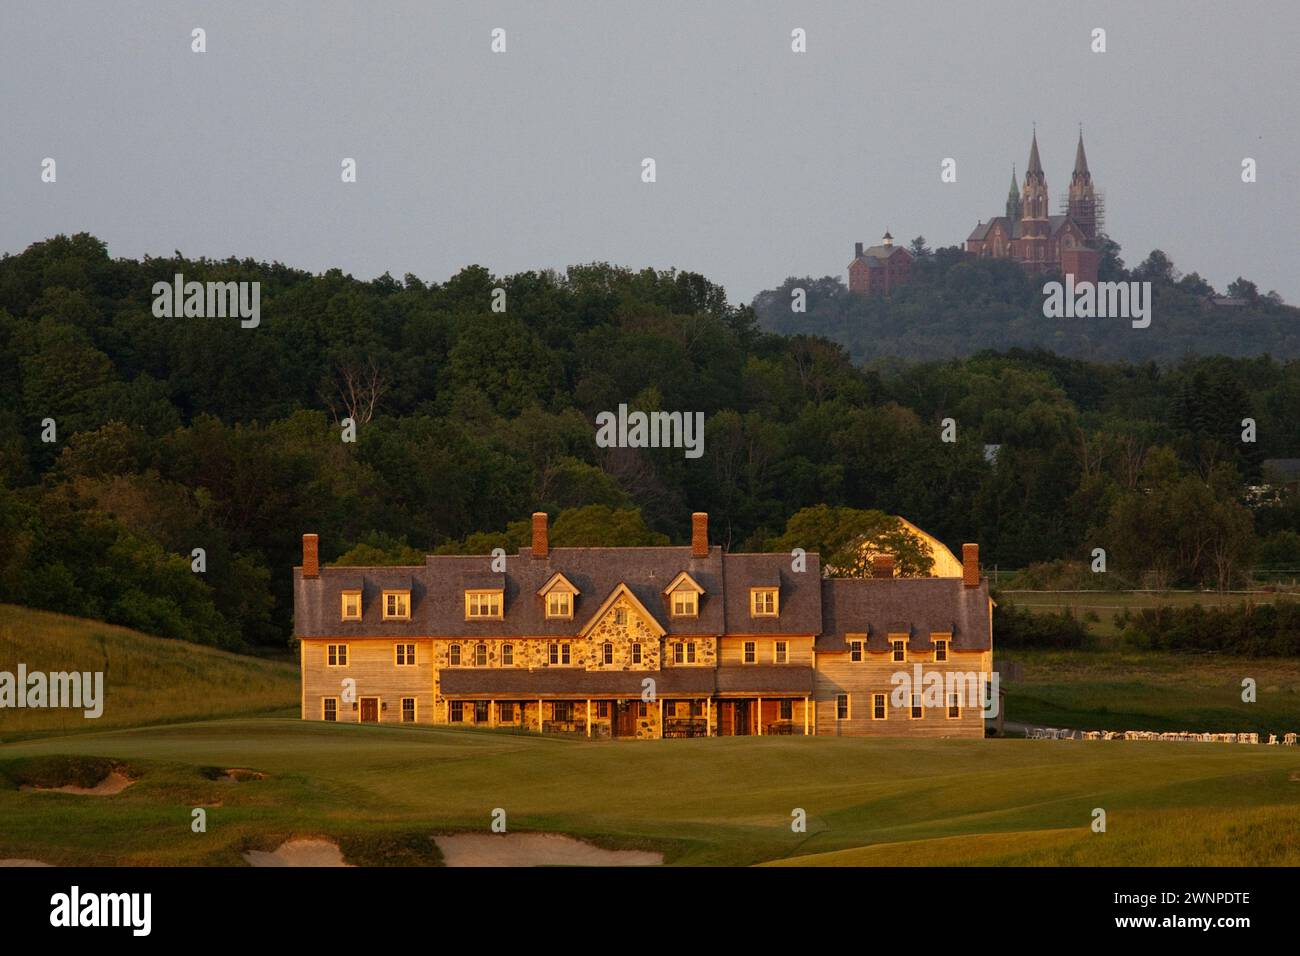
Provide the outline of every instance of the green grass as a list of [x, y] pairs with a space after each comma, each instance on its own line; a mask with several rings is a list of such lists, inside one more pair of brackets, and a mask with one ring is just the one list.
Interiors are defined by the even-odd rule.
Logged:
[[1096, 621], [1087, 621], [1090, 631], [1102, 639], [1118, 637], [1119, 631], [1114, 622], [1114, 617], [1123, 610], [1136, 610], [1163, 606], [1184, 607], [1200, 604], [1208, 607], [1235, 606], [1245, 603], [1264, 604], [1284, 599], [1295, 600], [1298, 594], [1275, 591], [1227, 592], [1201, 591], [1166, 591], [1156, 592], [1114, 591], [1028, 591], [1006, 590], [1001, 593], [1002, 599], [1035, 613], [1058, 613], [1068, 609], [1081, 620], [1090, 612], [1098, 617]]
[[19, 662], [26, 664], [29, 672], [104, 671], [104, 701], [102, 717], [86, 720], [81, 711], [64, 709], [6, 709], [0, 712], [0, 740], [39, 733], [96, 730], [176, 720], [251, 714], [298, 707], [299, 696], [298, 668], [295, 664], [263, 660], [178, 641], [148, 636], [129, 629], [59, 614], [0, 604], [0, 670], [15, 671]]
[[[439, 831], [487, 831], [493, 808], [505, 808], [510, 829], [567, 833], [609, 846], [661, 850], [669, 863], [734, 865], [786, 860], [822, 863], [931, 863], [1300, 864], [1300, 748], [1183, 744], [1022, 740], [926, 741], [831, 738], [732, 738], [626, 742], [591, 742], [419, 727], [330, 725], [274, 717], [203, 722], [20, 741], [0, 745], [0, 857], [30, 857], [63, 864], [239, 864], [245, 848], [272, 849], [289, 836], [318, 836], [337, 840], [350, 861], [374, 863], [436, 863], [430, 837]], [[16, 777], [62, 756], [111, 760], [137, 781], [115, 797], [91, 797], [17, 790]], [[263, 772], [266, 779], [236, 783], [215, 781], [203, 768], [240, 767]], [[190, 832], [191, 808], [208, 807], [208, 833]], [[1088, 830], [1096, 806], [1109, 814], [1105, 835]], [[791, 812], [806, 810], [807, 833], [791, 832]]]
[[[1008, 659], [1023, 664], [1023, 680], [1003, 682], [1007, 693], [1005, 718], [1011, 721], [1083, 729], [1271, 733], [1300, 732], [1300, 661], [1290, 659], [1246, 658], [1217, 655], [1107, 649], [1055, 651], [1014, 649], [996, 653], [999, 660]], [[1251, 677], [1256, 683], [1256, 703], [1242, 702], [1242, 679]]]

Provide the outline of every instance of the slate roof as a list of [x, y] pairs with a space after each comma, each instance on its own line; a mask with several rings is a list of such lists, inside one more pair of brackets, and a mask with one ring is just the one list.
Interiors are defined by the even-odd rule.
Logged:
[[[806, 554], [806, 569], [799, 572], [792, 571], [792, 557], [785, 552], [761, 554], [726, 554], [723, 565], [725, 577], [725, 630], [717, 633], [738, 634], [799, 634], [816, 635], [822, 628], [822, 616], [820, 586], [821, 575], [820, 556], [815, 553]], [[779, 616], [756, 618], [750, 617], [750, 588], [779, 586]]]
[[902, 632], [908, 634], [910, 650], [931, 650], [931, 633], [951, 632], [952, 650], [988, 650], [991, 642], [987, 581], [982, 580], [978, 587], [966, 588], [961, 578], [912, 578], [856, 579], [835, 578], [821, 581], [823, 627], [815, 644], [817, 653], [848, 651], [845, 634], [867, 634], [867, 647], [878, 652], [888, 649], [889, 634]]
[[911, 253], [901, 246], [879, 244], [865, 249], [859, 258], [865, 260], [869, 268], [876, 268], [883, 267], [888, 259], [897, 253], [902, 251], [911, 259]]

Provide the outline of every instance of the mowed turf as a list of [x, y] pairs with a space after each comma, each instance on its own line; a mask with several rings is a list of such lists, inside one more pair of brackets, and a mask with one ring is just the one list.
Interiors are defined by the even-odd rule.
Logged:
[[257, 659], [180, 641], [149, 636], [130, 629], [81, 618], [0, 604], [0, 669], [15, 673], [20, 662], [31, 672], [104, 672], [104, 700], [102, 716], [87, 720], [79, 709], [0, 709], [0, 739], [45, 732], [65, 732], [141, 725], [165, 721], [257, 713], [299, 707], [299, 685], [297, 664]]
[[[751, 864], [776, 861], [824, 864], [1300, 864], [1300, 748], [1213, 744], [1009, 740], [925, 741], [786, 737], [603, 742], [420, 727], [335, 725], [259, 717], [20, 741], [0, 746], [0, 857], [29, 857], [62, 864], [239, 864], [245, 848], [271, 849], [293, 835], [337, 839], [351, 862], [436, 862], [429, 835], [442, 831], [487, 831], [494, 809], [505, 809], [509, 829], [566, 833], [610, 846], [661, 850], [673, 864]], [[23, 779], [58, 754], [119, 760], [138, 782], [115, 797], [91, 797], [17, 790]], [[239, 783], [214, 780], [204, 767], [260, 770], [266, 779]], [[207, 806], [207, 833], [191, 833], [191, 810]], [[1106, 833], [1090, 830], [1096, 807], [1106, 810]], [[791, 831], [794, 811], [806, 813], [806, 833]]]
[[[1130, 730], [1226, 733], [1300, 733], [1300, 660], [1114, 649], [1056, 651], [1011, 649], [996, 655], [1022, 664], [1022, 680], [1006, 681], [1006, 720], [1085, 730]], [[1243, 701], [1243, 680], [1254, 681], [1254, 702]]]

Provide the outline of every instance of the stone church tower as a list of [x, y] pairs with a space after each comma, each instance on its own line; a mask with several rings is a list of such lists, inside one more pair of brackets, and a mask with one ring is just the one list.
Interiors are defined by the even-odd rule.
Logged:
[[1040, 268], [1047, 260], [1047, 245], [1050, 232], [1049, 223], [1050, 200], [1044, 172], [1040, 160], [1035, 130], [1033, 137], [1027, 170], [1021, 196], [1021, 202], [1023, 209], [1021, 219], [1020, 258], [1033, 268]]
[[1097, 199], [1088, 166], [1080, 129], [1074, 169], [1072, 175], [1068, 200], [1068, 214], [1078, 225], [1090, 243], [1097, 239]]

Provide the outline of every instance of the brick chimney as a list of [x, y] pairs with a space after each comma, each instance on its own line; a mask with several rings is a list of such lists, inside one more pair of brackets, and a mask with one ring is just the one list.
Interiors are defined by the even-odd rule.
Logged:
[[314, 533], [305, 533], [303, 539], [302, 578], [319, 578], [318, 540], [318, 535]]
[[863, 251], [863, 242], [855, 242], [855, 259], [862, 257]]
[[978, 587], [980, 582], [979, 547], [977, 543], [965, 543], [962, 547], [963, 577], [963, 583], [965, 587]]
[[707, 558], [709, 554], [708, 525], [708, 514], [703, 512], [694, 512], [692, 516], [692, 558]]
[[892, 578], [894, 575], [894, 556], [891, 554], [878, 554], [873, 556], [872, 563], [872, 578]]
[[546, 512], [534, 512], [532, 516], [532, 540], [531, 549], [533, 558], [543, 559], [548, 557], [549, 551], [548, 524], [548, 516]]

